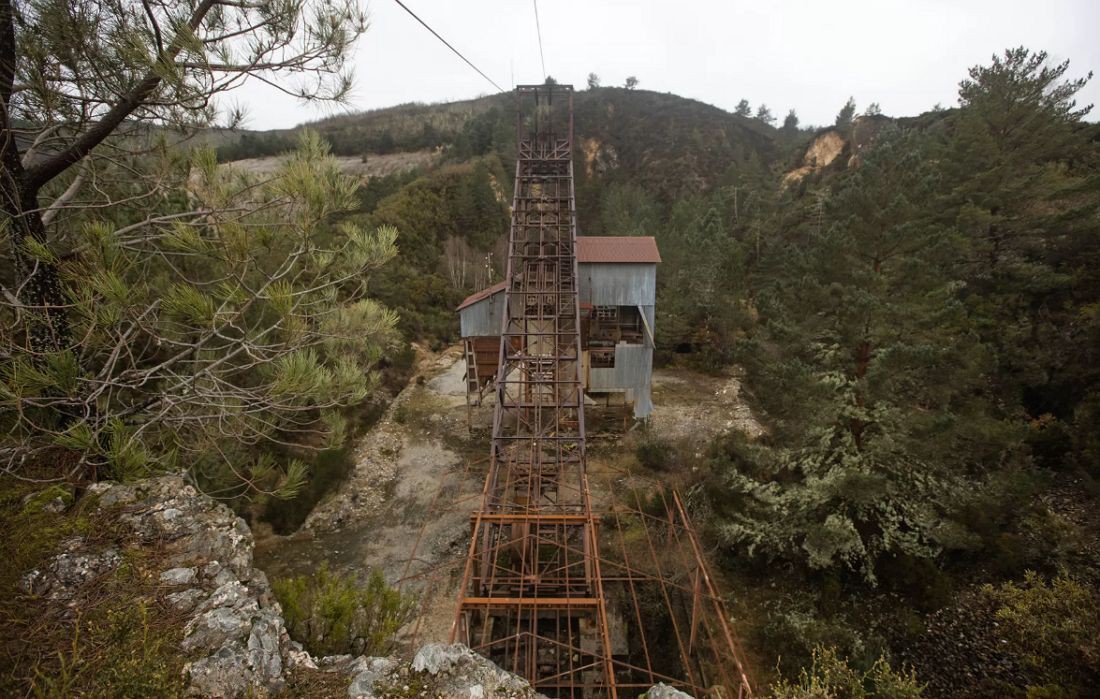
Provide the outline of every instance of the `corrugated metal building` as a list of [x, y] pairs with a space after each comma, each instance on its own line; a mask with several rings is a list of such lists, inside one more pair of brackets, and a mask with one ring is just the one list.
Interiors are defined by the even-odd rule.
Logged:
[[[656, 268], [661, 259], [653, 237], [582, 236], [577, 239], [583, 370], [582, 380], [587, 393], [594, 396], [621, 393], [627, 403], [632, 404], [635, 418], [645, 419], [652, 413], [651, 382], [655, 316]], [[502, 282], [469, 296], [459, 306], [460, 326], [466, 349], [468, 397], [477, 403], [495, 378], [503, 319], [506, 282]]]

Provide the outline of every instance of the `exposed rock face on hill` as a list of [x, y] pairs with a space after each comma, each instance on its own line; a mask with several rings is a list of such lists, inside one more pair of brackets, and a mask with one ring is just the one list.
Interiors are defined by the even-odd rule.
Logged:
[[821, 132], [809, 143], [803, 155], [800, 166], [786, 174], [784, 180], [788, 184], [796, 182], [810, 174], [821, 170], [829, 165], [840, 156], [848, 144], [845, 138], [838, 129], [830, 128]]
[[885, 128], [894, 123], [889, 117], [878, 115], [856, 117], [850, 127], [843, 129], [831, 127], [819, 131], [806, 147], [799, 166], [784, 176], [784, 183], [789, 185], [797, 182], [809, 175], [827, 168], [843, 155], [847, 156], [845, 160], [840, 161], [844, 168], [858, 165], [861, 150], [875, 142]]
[[581, 150], [583, 154], [584, 171], [588, 177], [603, 175], [619, 166], [618, 154], [613, 146], [603, 144], [595, 138], [583, 139], [581, 146]]

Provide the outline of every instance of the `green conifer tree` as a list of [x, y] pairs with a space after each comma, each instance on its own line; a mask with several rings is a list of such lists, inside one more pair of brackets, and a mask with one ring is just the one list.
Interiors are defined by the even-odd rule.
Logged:
[[61, 262], [41, 246], [28, 252], [57, 264], [68, 292], [75, 345], [41, 354], [7, 343], [10, 361], [0, 372], [0, 422], [3, 426], [3, 467], [7, 472], [57, 478], [131, 478], [166, 469], [185, 470], [195, 483], [221, 495], [294, 495], [308, 476], [301, 461], [287, 460], [279, 445], [304, 449], [340, 445], [345, 437], [343, 409], [364, 400], [378, 385], [374, 368], [394, 340], [395, 315], [364, 295], [369, 274], [395, 255], [396, 229], [364, 230], [348, 222], [334, 224], [333, 214], [354, 207], [357, 181], [342, 174], [317, 134], [307, 132], [276, 176], [262, 184], [217, 164], [213, 150], [195, 150], [187, 160], [174, 155], [161, 174], [167, 191], [186, 188], [190, 197], [159, 201], [158, 210], [126, 225], [91, 216], [79, 231], [79, 256]]
[[770, 274], [757, 296], [764, 328], [753, 339], [749, 377], [772, 428], [770, 446], [749, 446], [732, 439], [716, 455], [715, 464], [724, 482], [720, 497], [725, 523], [720, 530], [726, 541], [766, 555], [783, 555], [803, 560], [812, 568], [848, 567], [873, 582], [877, 559], [887, 553], [931, 558], [943, 548], [968, 545], [973, 541], [952, 517], [960, 493], [992, 465], [1013, 459], [1019, 438], [981, 396], [989, 368], [987, 351], [969, 329], [958, 282], [949, 272], [962, 243], [953, 229], [932, 217], [938, 184], [925, 147], [916, 137], [892, 134], [867, 153], [861, 165], [837, 184], [828, 199], [832, 225], [793, 244], [774, 248]]
[[[950, 192], [942, 208], [966, 237], [968, 245], [959, 277], [968, 285], [965, 300], [976, 329], [996, 353], [998, 399], [1010, 405], [1019, 405], [1032, 421], [1048, 415], [1061, 422], [1073, 422], [1075, 407], [1100, 381], [1097, 314], [1087, 311], [1100, 303], [1100, 218], [1100, 187], [1096, 186], [1096, 155], [1082, 126], [1089, 107], [1079, 108], [1074, 99], [1089, 78], [1067, 79], [1068, 61], [1050, 66], [1046, 53], [1017, 48], [994, 57], [990, 66], [974, 66], [960, 86], [960, 108], [953, 116], [951, 134], [941, 158]], [[1059, 465], [1070, 444], [1065, 434], [1042, 455], [1051, 465]]]
[[845, 128], [851, 125], [856, 111], [856, 105], [854, 97], [850, 97], [838, 114], [835, 120], [835, 125], [841, 128]]

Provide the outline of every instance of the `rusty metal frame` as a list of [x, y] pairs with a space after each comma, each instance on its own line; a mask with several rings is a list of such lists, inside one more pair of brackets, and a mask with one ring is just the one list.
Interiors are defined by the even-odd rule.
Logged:
[[[679, 495], [635, 474], [601, 474], [598, 506], [594, 505], [587, 467], [581, 356], [572, 153], [573, 127], [571, 86], [539, 85], [516, 88], [517, 163], [491, 446], [488, 461], [472, 464], [442, 480], [404, 570], [401, 586], [420, 589], [423, 613], [409, 632], [415, 643], [432, 600], [451, 590], [458, 598], [449, 636], [526, 679], [543, 694], [570, 699], [634, 697], [661, 681], [698, 696], [749, 697], [751, 689], [723, 601], [706, 566], [704, 554]], [[433, 565], [422, 559], [426, 528], [473, 507], [466, 556]], [[479, 493], [474, 487], [482, 463], [486, 466]]]

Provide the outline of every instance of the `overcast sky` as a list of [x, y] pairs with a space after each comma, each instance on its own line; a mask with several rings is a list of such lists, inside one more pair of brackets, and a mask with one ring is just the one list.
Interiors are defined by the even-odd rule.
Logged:
[[[1070, 58], [1072, 77], [1100, 71], [1100, 0], [740, 0], [712, 1], [542, 0], [538, 2], [547, 72], [559, 81], [583, 87], [588, 72], [598, 73], [604, 85], [620, 85], [628, 75], [638, 76], [640, 87], [695, 98], [730, 111], [742, 97], [755, 107], [763, 101], [780, 118], [793, 107], [804, 124], [829, 124], [850, 94], [861, 109], [877, 101], [886, 115], [915, 115], [937, 104], [955, 105], [957, 85], [971, 65], [989, 62], [990, 55], [1014, 45], [1047, 50], [1054, 62]], [[350, 108], [310, 108], [259, 84], [248, 84], [234, 96], [248, 111], [247, 127], [257, 129], [289, 127], [336, 112], [370, 109], [408, 102], [435, 102], [469, 98], [495, 90], [391, 0], [370, 0], [367, 4], [371, 25], [355, 51], [356, 85]], [[404, 0], [407, 5], [502, 87], [542, 80], [534, 13], [531, 0]], [[1078, 104], [1100, 103], [1099, 77], [1080, 94]], [[1100, 119], [1100, 107], [1087, 118]]]

